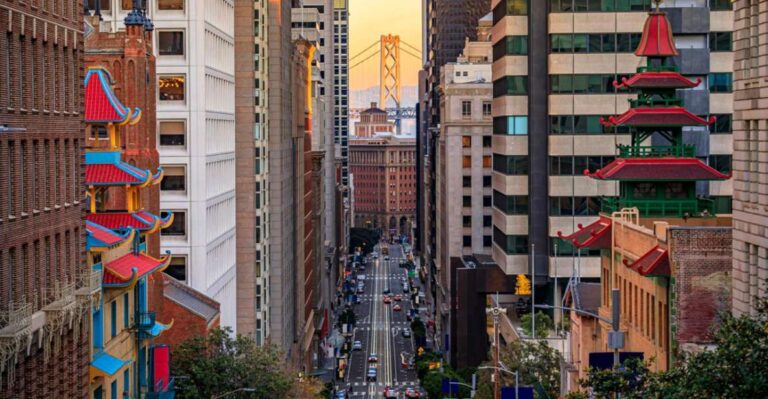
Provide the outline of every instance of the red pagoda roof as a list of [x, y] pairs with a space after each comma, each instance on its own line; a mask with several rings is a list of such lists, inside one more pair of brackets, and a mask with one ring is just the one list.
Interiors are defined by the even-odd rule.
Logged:
[[144, 276], [155, 272], [164, 270], [170, 263], [171, 256], [168, 254], [162, 259], [157, 259], [143, 253], [136, 253], [132, 252], [123, 256], [104, 265], [103, 284], [106, 286], [119, 287], [132, 284], [134, 281]]
[[679, 181], [704, 180], [727, 180], [730, 176], [717, 171], [696, 158], [662, 157], [656, 158], [618, 158], [601, 169], [591, 173], [585, 169], [584, 174], [593, 178], [603, 180], [629, 180], [652, 181], [660, 180]]
[[611, 116], [606, 120], [601, 118], [599, 122], [605, 126], [626, 126], [645, 127], [662, 126], [666, 127], [699, 126], [703, 126], [711, 124], [715, 122], [716, 118], [711, 116], [709, 120], [703, 119], [691, 113], [684, 108], [676, 106], [671, 107], [645, 107], [631, 108], [624, 113], [618, 116]]
[[158, 168], [157, 173], [153, 175], [150, 170], [142, 170], [120, 160], [121, 154], [119, 151], [90, 151], [86, 153], [85, 162], [85, 182], [87, 186], [131, 185], [146, 186], [152, 184], [157, 184], [163, 179], [163, 173], [162, 168]]
[[657, 245], [630, 265], [627, 259], [622, 260], [624, 264], [636, 271], [643, 276], [669, 276], [671, 273], [668, 254], [668, 250]]
[[168, 227], [173, 221], [173, 213], [170, 213], [164, 218], [142, 210], [135, 212], [119, 212], [93, 213], [86, 215], [86, 220], [95, 223], [112, 230], [133, 228], [146, 233], [151, 233], [159, 229]]
[[640, 43], [635, 52], [636, 56], [657, 57], [668, 57], [677, 55], [678, 52], [674, 43], [671, 25], [666, 17], [666, 13], [657, 11], [655, 12], [650, 12], [644, 27]]
[[586, 247], [596, 249], [605, 249], [610, 248], [611, 231], [612, 225], [611, 219], [601, 216], [597, 221], [585, 227], [578, 223], [579, 230], [567, 236], [563, 235], [559, 230], [557, 233], [559, 238], [570, 243], [577, 248], [582, 248]]
[[131, 109], [123, 105], [116, 96], [112, 88], [112, 80], [111, 76], [107, 70], [100, 66], [88, 67], [85, 78], [85, 123], [96, 123], [135, 124], [139, 122], [141, 118], [141, 111], [139, 108]]
[[111, 247], [122, 242], [131, 237], [132, 231], [125, 234], [120, 234], [112, 230], [98, 224], [86, 220], [86, 229], [88, 244], [88, 246]]
[[615, 80], [612, 85], [618, 89], [625, 88], [660, 88], [673, 89], [692, 88], [698, 86], [701, 82], [700, 77], [695, 81], [689, 80], [677, 72], [640, 72], [628, 78], [624, 77], [621, 79], [621, 83]]

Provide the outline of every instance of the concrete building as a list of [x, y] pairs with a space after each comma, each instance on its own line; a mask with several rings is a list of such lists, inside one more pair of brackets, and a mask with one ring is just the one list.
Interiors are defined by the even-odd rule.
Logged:
[[269, 185], [268, 136], [268, 94], [269, 86], [267, 54], [268, 50], [267, 34], [268, 8], [265, 2], [249, 0], [236, 0], [235, 5], [235, 81], [235, 138], [236, 144], [237, 240], [237, 325], [239, 333], [253, 337], [259, 345], [267, 343], [269, 336], [271, 296], [268, 284], [271, 270], [270, 254], [269, 203], [270, 197], [267, 192]]
[[[435, 165], [436, 193], [436, 250], [434, 262], [437, 271], [434, 301], [440, 315], [436, 320], [438, 333], [451, 331], [452, 316], [450, 311], [453, 295], [449, 263], [451, 258], [475, 255], [491, 255], [492, 235], [492, 200], [493, 192], [491, 188], [492, 160], [492, 124], [491, 109], [492, 93], [491, 70], [491, 41], [479, 42], [468, 42], [463, 53], [456, 62], [449, 62], [442, 67], [439, 91], [441, 123], [436, 145]], [[471, 58], [466, 55], [483, 52], [477, 49], [484, 48], [485, 56]], [[524, 206], [521, 202], [510, 206]]]
[[[582, 174], [584, 169], [595, 170], [609, 164], [616, 156], [616, 145], [628, 144], [627, 128], [604, 128], [599, 121], [602, 116], [620, 114], [628, 108], [630, 95], [616, 92], [612, 82], [631, 74], [642, 60], [634, 55], [651, 1], [582, 2], [567, 0], [548, 2], [530, 2], [523, 0], [493, 0], [494, 84], [494, 168], [493, 187], [503, 199], [529, 197], [528, 209], [495, 213], [494, 218], [494, 259], [505, 272], [511, 274], [536, 273], [537, 289], [554, 278], [556, 262], [560, 278], [569, 276], [577, 250], [554, 239], [558, 230], [571, 231], [578, 225], [593, 222], [606, 199], [619, 195], [616, 182], [590, 179]], [[679, 94], [694, 115], [717, 117], [718, 122], [709, 126], [710, 136], [705, 126], [686, 128], [686, 143], [696, 144], [698, 157], [724, 173], [730, 172], [732, 95], [731, 91], [732, 52], [726, 43], [732, 29], [732, 15], [729, 2], [694, 0], [663, 1], [662, 10], [667, 12], [679, 51], [672, 61], [683, 75], [694, 80], [701, 78], [704, 84]], [[696, 193], [715, 201], [719, 213], [730, 213], [731, 184], [728, 180], [698, 184]], [[598, 252], [581, 250], [581, 277], [597, 279], [600, 270]], [[532, 270], [530, 254], [533, 247], [536, 262]]]
[[373, 102], [370, 108], [365, 110], [360, 113], [360, 120], [355, 123], [355, 138], [361, 138], [372, 137], [380, 133], [387, 133], [394, 134], [395, 127], [393, 123], [389, 121], [387, 112], [377, 107], [377, 103]]
[[0, 22], [6, 29], [0, 40], [0, 70], [4, 71], [0, 80], [0, 183], [3, 189], [0, 199], [0, 358], [3, 362], [0, 366], [0, 398], [81, 397], [88, 396], [89, 318], [92, 289], [92, 275], [85, 262], [84, 194], [82, 190], [84, 174], [83, 76], [83, 7], [76, 2], [35, 4], [24, 1], [5, 1], [0, 4]]
[[341, 185], [348, 186], [349, 168], [348, 164], [349, 156], [349, 74], [349, 7], [348, 0], [333, 0], [333, 62], [334, 74], [333, 79], [334, 101], [334, 142], [339, 148], [341, 167]]
[[[234, 3], [225, 0], [205, 1], [169, 0], [144, 4], [144, 13], [152, 19], [157, 60], [157, 126], [160, 161], [166, 177], [160, 196], [162, 209], [175, 213], [174, 224], [161, 232], [161, 248], [172, 252], [177, 270], [184, 270], [183, 282], [221, 303], [221, 325], [237, 329], [236, 249], [235, 86], [234, 27]], [[103, 19], [101, 32], [123, 30], [123, 21], [130, 8], [124, 0], [98, 1]]]
[[765, 55], [766, 37], [768, 33], [768, 2], [738, 0], [733, 3], [735, 21], [733, 42], [734, 58], [734, 106], [734, 164], [734, 233], [733, 307], [736, 314], [755, 312], [755, 299], [766, 294], [765, 280], [768, 273], [768, 241], [766, 237], [768, 206], [768, 175], [764, 166], [767, 161], [768, 125], [768, 60]]
[[411, 229], [415, 216], [416, 197], [415, 188], [415, 139], [390, 135], [380, 135], [372, 138], [353, 138], [350, 144], [350, 171], [354, 178], [354, 227], [380, 229], [385, 235], [411, 234]]

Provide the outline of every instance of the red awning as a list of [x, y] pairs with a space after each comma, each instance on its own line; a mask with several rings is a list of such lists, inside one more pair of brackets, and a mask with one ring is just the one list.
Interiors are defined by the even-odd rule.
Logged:
[[625, 258], [623, 262], [626, 266], [631, 268], [644, 276], [670, 276], [671, 272], [670, 264], [669, 263], [668, 250], [657, 245], [631, 264]]
[[642, 72], [634, 75], [628, 78], [622, 78], [621, 83], [614, 81], [613, 86], [617, 88], [658, 88], [675, 89], [692, 88], [698, 86], [701, 82], [700, 77], [694, 82], [689, 79], [676, 72]]
[[123, 286], [131, 283], [136, 279], [156, 271], [161, 271], [167, 267], [171, 258], [169, 254], [164, 259], [157, 259], [142, 253], [136, 254], [132, 252], [123, 256], [104, 265], [104, 271], [103, 282], [105, 285], [118, 286]]
[[645, 23], [640, 43], [635, 52], [636, 56], [657, 57], [670, 57], [678, 54], [673, 38], [671, 26], [664, 12], [650, 12], [648, 17]]
[[610, 235], [612, 223], [611, 219], [601, 216], [597, 221], [585, 227], [580, 224], [578, 226], [579, 230], [567, 236], [563, 235], [562, 232], [558, 231], [558, 237], [565, 241], [569, 242], [574, 246], [578, 248], [606, 249], [610, 247], [611, 233]]
[[650, 181], [666, 180], [673, 181], [714, 180], [728, 180], [731, 176], [717, 171], [696, 158], [657, 157], [659, 158], [618, 158], [601, 169], [592, 173], [588, 170], [583, 171], [585, 175], [599, 180], [627, 180]]
[[716, 118], [711, 116], [709, 120], [703, 119], [689, 112], [684, 108], [675, 106], [673, 107], [645, 107], [631, 108], [624, 113], [618, 116], [611, 116], [606, 120], [601, 118], [600, 122], [605, 126], [621, 126], [652, 127], [656, 126], [667, 127], [698, 126], [705, 126], [714, 123]]

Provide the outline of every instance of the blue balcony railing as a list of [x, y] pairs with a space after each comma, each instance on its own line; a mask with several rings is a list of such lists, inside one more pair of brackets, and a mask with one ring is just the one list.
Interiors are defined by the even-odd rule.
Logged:
[[174, 379], [171, 379], [167, 386], [166, 386], [164, 390], [160, 390], [160, 387], [156, 387], [155, 392], [146, 392], [145, 397], [147, 399], [175, 399], [175, 386]]

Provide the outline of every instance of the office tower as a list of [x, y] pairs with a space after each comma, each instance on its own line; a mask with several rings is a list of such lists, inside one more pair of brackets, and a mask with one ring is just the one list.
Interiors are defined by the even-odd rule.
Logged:
[[0, 182], [3, 190], [0, 198], [0, 299], [0, 398], [78, 397], [87, 397], [89, 348], [89, 313], [93, 290], [91, 275], [84, 260], [85, 236], [83, 179], [84, 175], [83, 74], [83, 10], [80, 2], [46, 2], [4, 1], [0, 6], [0, 22], [5, 28], [0, 40]]
[[268, 284], [271, 270], [270, 255], [270, 246], [268, 178], [268, 82], [268, 4], [259, 0], [236, 0], [235, 5], [235, 97], [236, 182], [237, 192], [237, 324], [239, 333], [253, 337], [259, 345], [266, 343], [269, 336], [271, 298]]
[[[765, 277], [768, 272], [768, 244], [765, 239], [768, 222], [765, 217], [768, 212], [768, 173], [760, 166], [765, 164], [768, 123], [768, 95], [765, 90], [768, 86], [768, 67], [765, 56], [766, 36], [768, 29], [768, 2], [740, 0], [733, 2], [734, 30], [733, 38], [734, 70], [733, 88], [734, 92], [734, 146], [734, 195], [733, 294], [733, 309], [736, 314], [755, 313], [756, 298], [764, 296], [766, 291]], [[722, 37], [721, 45], [727, 45], [728, 37]]]
[[349, 24], [348, 20], [349, 14], [348, 0], [333, 0], [333, 53], [334, 83], [333, 87], [334, 93], [334, 123], [335, 133], [334, 142], [340, 147], [341, 169], [341, 185], [349, 186], [348, 178], [349, 174], [348, 166], [349, 112], [349, 76], [348, 72], [349, 60]]

